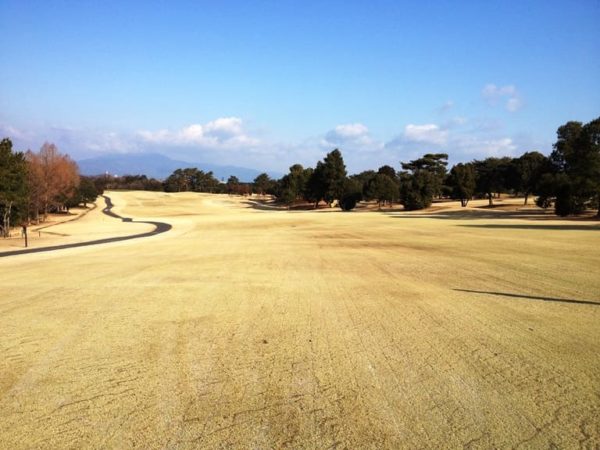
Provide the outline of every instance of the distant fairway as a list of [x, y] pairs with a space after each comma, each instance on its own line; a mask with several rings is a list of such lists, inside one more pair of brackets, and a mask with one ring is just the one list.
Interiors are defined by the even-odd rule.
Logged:
[[[115, 213], [135, 219], [170, 223], [174, 228], [161, 235], [103, 245], [0, 258], [0, 448], [443, 448], [549, 448], [597, 448], [600, 444], [600, 233], [598, 222], [521, 217], [501, 211], [442, 209], [425, 214], [327, 211], [290, 212], [254, 207], [243, 198], [186, 193], [111, 192]], [[101, 206], [79, 220], [54, 227], [44, 246], [152, 231], [150, 224], [127, 223], [101, 214]], [[0, 252], [15, 249], [0, 244]]]

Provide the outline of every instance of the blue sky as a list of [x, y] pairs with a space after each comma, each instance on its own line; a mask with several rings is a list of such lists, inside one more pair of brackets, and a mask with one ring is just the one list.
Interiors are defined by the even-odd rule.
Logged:
[[46, 139], [77, 159], [114, 152], [159, 152], [175, 158], [283, 171], [296, 162], [312, 166], [328, 151], [339, 146], [351, 172], [409, 160], [427, 152], [446, 151], [453, 162], [500, 155], [516, 155], [533, 150], [550, 153], [557, 127], [569, 120], [590, 121], [600, 115], [600, 26], [600, 1], [441, 2], [355, 1], [174, 2], [42, 2], [0, 0], [0, 63], [0, 134], [11, 137], [17, 149], [38, 149]]

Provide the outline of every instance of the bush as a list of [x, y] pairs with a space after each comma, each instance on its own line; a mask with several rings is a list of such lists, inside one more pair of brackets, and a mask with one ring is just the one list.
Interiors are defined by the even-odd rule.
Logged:
[[355, 208], [357, 203], [362, 199], [362, 184], [358, 180], [350, 178], [345, 178], [342, 183], [342, 193], [341, 197], [338, 202], [338, 204], [343, 211], [349, 211]]
[[401, 176], [400, 200], [406, 210], [417, 210], [426, 208], [430, 206], [433, 200], [433, 179], [434, 175], [424, 170], [420, 170], [412, 174], [403, 173]]
[[344, 196], [343, 196], [339, 203], [340, 208], [344, 211], [349, 211], [355, 208], [357, 203], [359, 200], [359, 196], [356, 194], [349, 194]]

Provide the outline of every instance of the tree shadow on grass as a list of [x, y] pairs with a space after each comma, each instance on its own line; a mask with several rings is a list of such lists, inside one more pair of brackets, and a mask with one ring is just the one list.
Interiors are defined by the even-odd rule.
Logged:
[[463, 225], [456, 225], [461, 227], [476, 228], [501, 229], [513, 229], [536, 230], [559, 230], [582, 231], [600, 231], [600, 227], [594, 225], [558, 224], [554, 225], [546, 224], [495, 224], [461, 224]]
[[482, 291], [463, 289], [452, 289], [455, 291], [470, 293], [491, 295], [498, 296], [508, 297], [512, 298], [533, 300], [542, 301], [555, 302], [577, 304], [582, 304], [589, 305], [600, 306], [600, 302], [587, 300], [566, 299], [549, 297], [535, 296], [526, 295], [520, 294], [497, 292], [489, 291]]
[[399, 211], [380, 211], [384, 214], [388, 214], [395, 219], [412, 219], [425, 218], [445, 220], [487, 220], [491, 219], [498, 220], [509, 220], [513, 219], [526, 220], [539, 223], [550, 221], [573, 222], [579, 224], [588, 223], [592, 226], [597, 226], [599, 230], [600, 218], [595, 215], [587, 214], [579, 216], [569, 217], [559, 217], [541, 209], [507, 210], [502, 210], [496, 211], [492, 209], [469, 208], [458, 210], [443, 210]]

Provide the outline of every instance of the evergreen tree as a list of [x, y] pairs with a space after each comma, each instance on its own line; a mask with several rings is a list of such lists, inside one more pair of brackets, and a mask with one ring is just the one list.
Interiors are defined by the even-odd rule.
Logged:
[[433, 200], [434, 192], [434, 188], [436, 181], [434, 174], [426, 170], [417, 170], [412, 173], [405, 172], [401, 173], [400, 186], [400, 201], [406, 210], [417, 210], [426, 208], [430, 206]]
[[76, 192], [75, 197], [77, 204], [83, 203], [85, 207], [89, 203], [94, 202], [98, 196], [98, 192], [94, 183], [89, 177], [81, 177], [79, 185]]
[[344, 186], [344, 182], [346, 178], [346, 169], [341, 152], [337, 148], [331, 152], [327, 154], [323, 161], [321, 178], [323, 182], [323, 198], [330, 206], [336, 199], [340, 199], [343, 193]]
[[406, 210], [413, 210], [422, 209], [430, 206], [434, 196], [441, 194], [442, 187], [446, 172], [447, 158], [448, 154], [427, 154], [420, 158], [406, 163], [402, 162], [401, 165], [403, 170], [400, 174], [400, 201]]
[[447, 172], [446, 168], [447, 164], [448, 155], [443, 153], [438, 153], [436, 154], [426, 154], [421, 158], [405, 163], [401, 163], [403, 170], [415, 173], [418, 171], [428, 171], [431, 175], [431, 189], [433, 193], [433, 196], [440, 196], [442, 192], [443, 183]]
[[487, 197], [489, 202], [489, 206], [493, 206], [493, 198], [494, 194], [498, 194], [506, 190], [506, 179], [507, 167], [511, 162], [511, 158], [500, 158], [490, 157], [480, 161], [473, 161], [476, 173], [476, 192]]
[[7, 237], [10, 231], [10, 227], [18, 222], [27, 220], [27, 171], [26, 162], [23, 153], [19, 152], [15, 153], [12, 150], [12, 142], [7, 137], [0, 142], [0, 235]]
[[557, 177], [555, 187], [556, 202], [555, 206], [557, 214], [562, 215], [577, 214], [582, 212], [588, 205], [597, 208], [600, 217], [600, 118], [583, 125], [579, 122], [571, 121], [560, 127], [557, 132], [558, 139], [550, 156], [550, 160], [556, 173], [565, 175], [565, 177]]
[[271, 190], [273, 186], [273, 182], [267, 173], [262, 173], [256, 177], [253, 182], [253, 188], [254, 192], [263, 195], [267, 193]]
[[362, 184], [357, 180], [353, 178], [346, 178], [343, 183], [343, 192], [339, 201], [340, 208], [344, 211], [349, 211], [355, 208], [356, 204], [361, 200], [362, 196]]
[[369, 181], [367, 189], [367, 194], [369, 198], [377, 200], [379, 207], [387, 202], [390, 206], [399, 198], [399, 186], [394, 179], [390, 178], [387, 174], [378, 173]]
[[295, 164], [289, 168], [289, 173], [282, 177], [279, 183], [279, 191], [277, 196], [279, 200], [289, 205], [291, 204], [300, 198], [304, 198], [307, 190], [307, 184], [312, 172], [312, 169], [304, 169], [302, 165], [298, 164]]
[[327, 154], [323, 161], [319, 161], [307, 181], [305, 196], [309, 201], [313, 201], [316, 208], [321, 200], [325, 200], [330, 207], [335, 200], [340, 200], [344, 192], [344, 184], [346, 177], [346, 171], [344, 162], [340, 151], [336, 149]]
[[535, 152], [525, 152], [522, 156], [515, 160], [515, 165], [518, 176], [518, 189], [524, 196], [524, 204], [528, 204], [528, 197], [536, 191], [542, 175], [548, 166], [548, 160], [543, 154], [533, 151]]
[[465, 164], [459, 163], [452, 168], [448, 178], [448, 182], [451, 189], [451, 198], [461, 200], [461, 207], [466, 207], [469, 201], [474, 196], [476, 185], [476, 174], [474, 165], [470, 163]]

